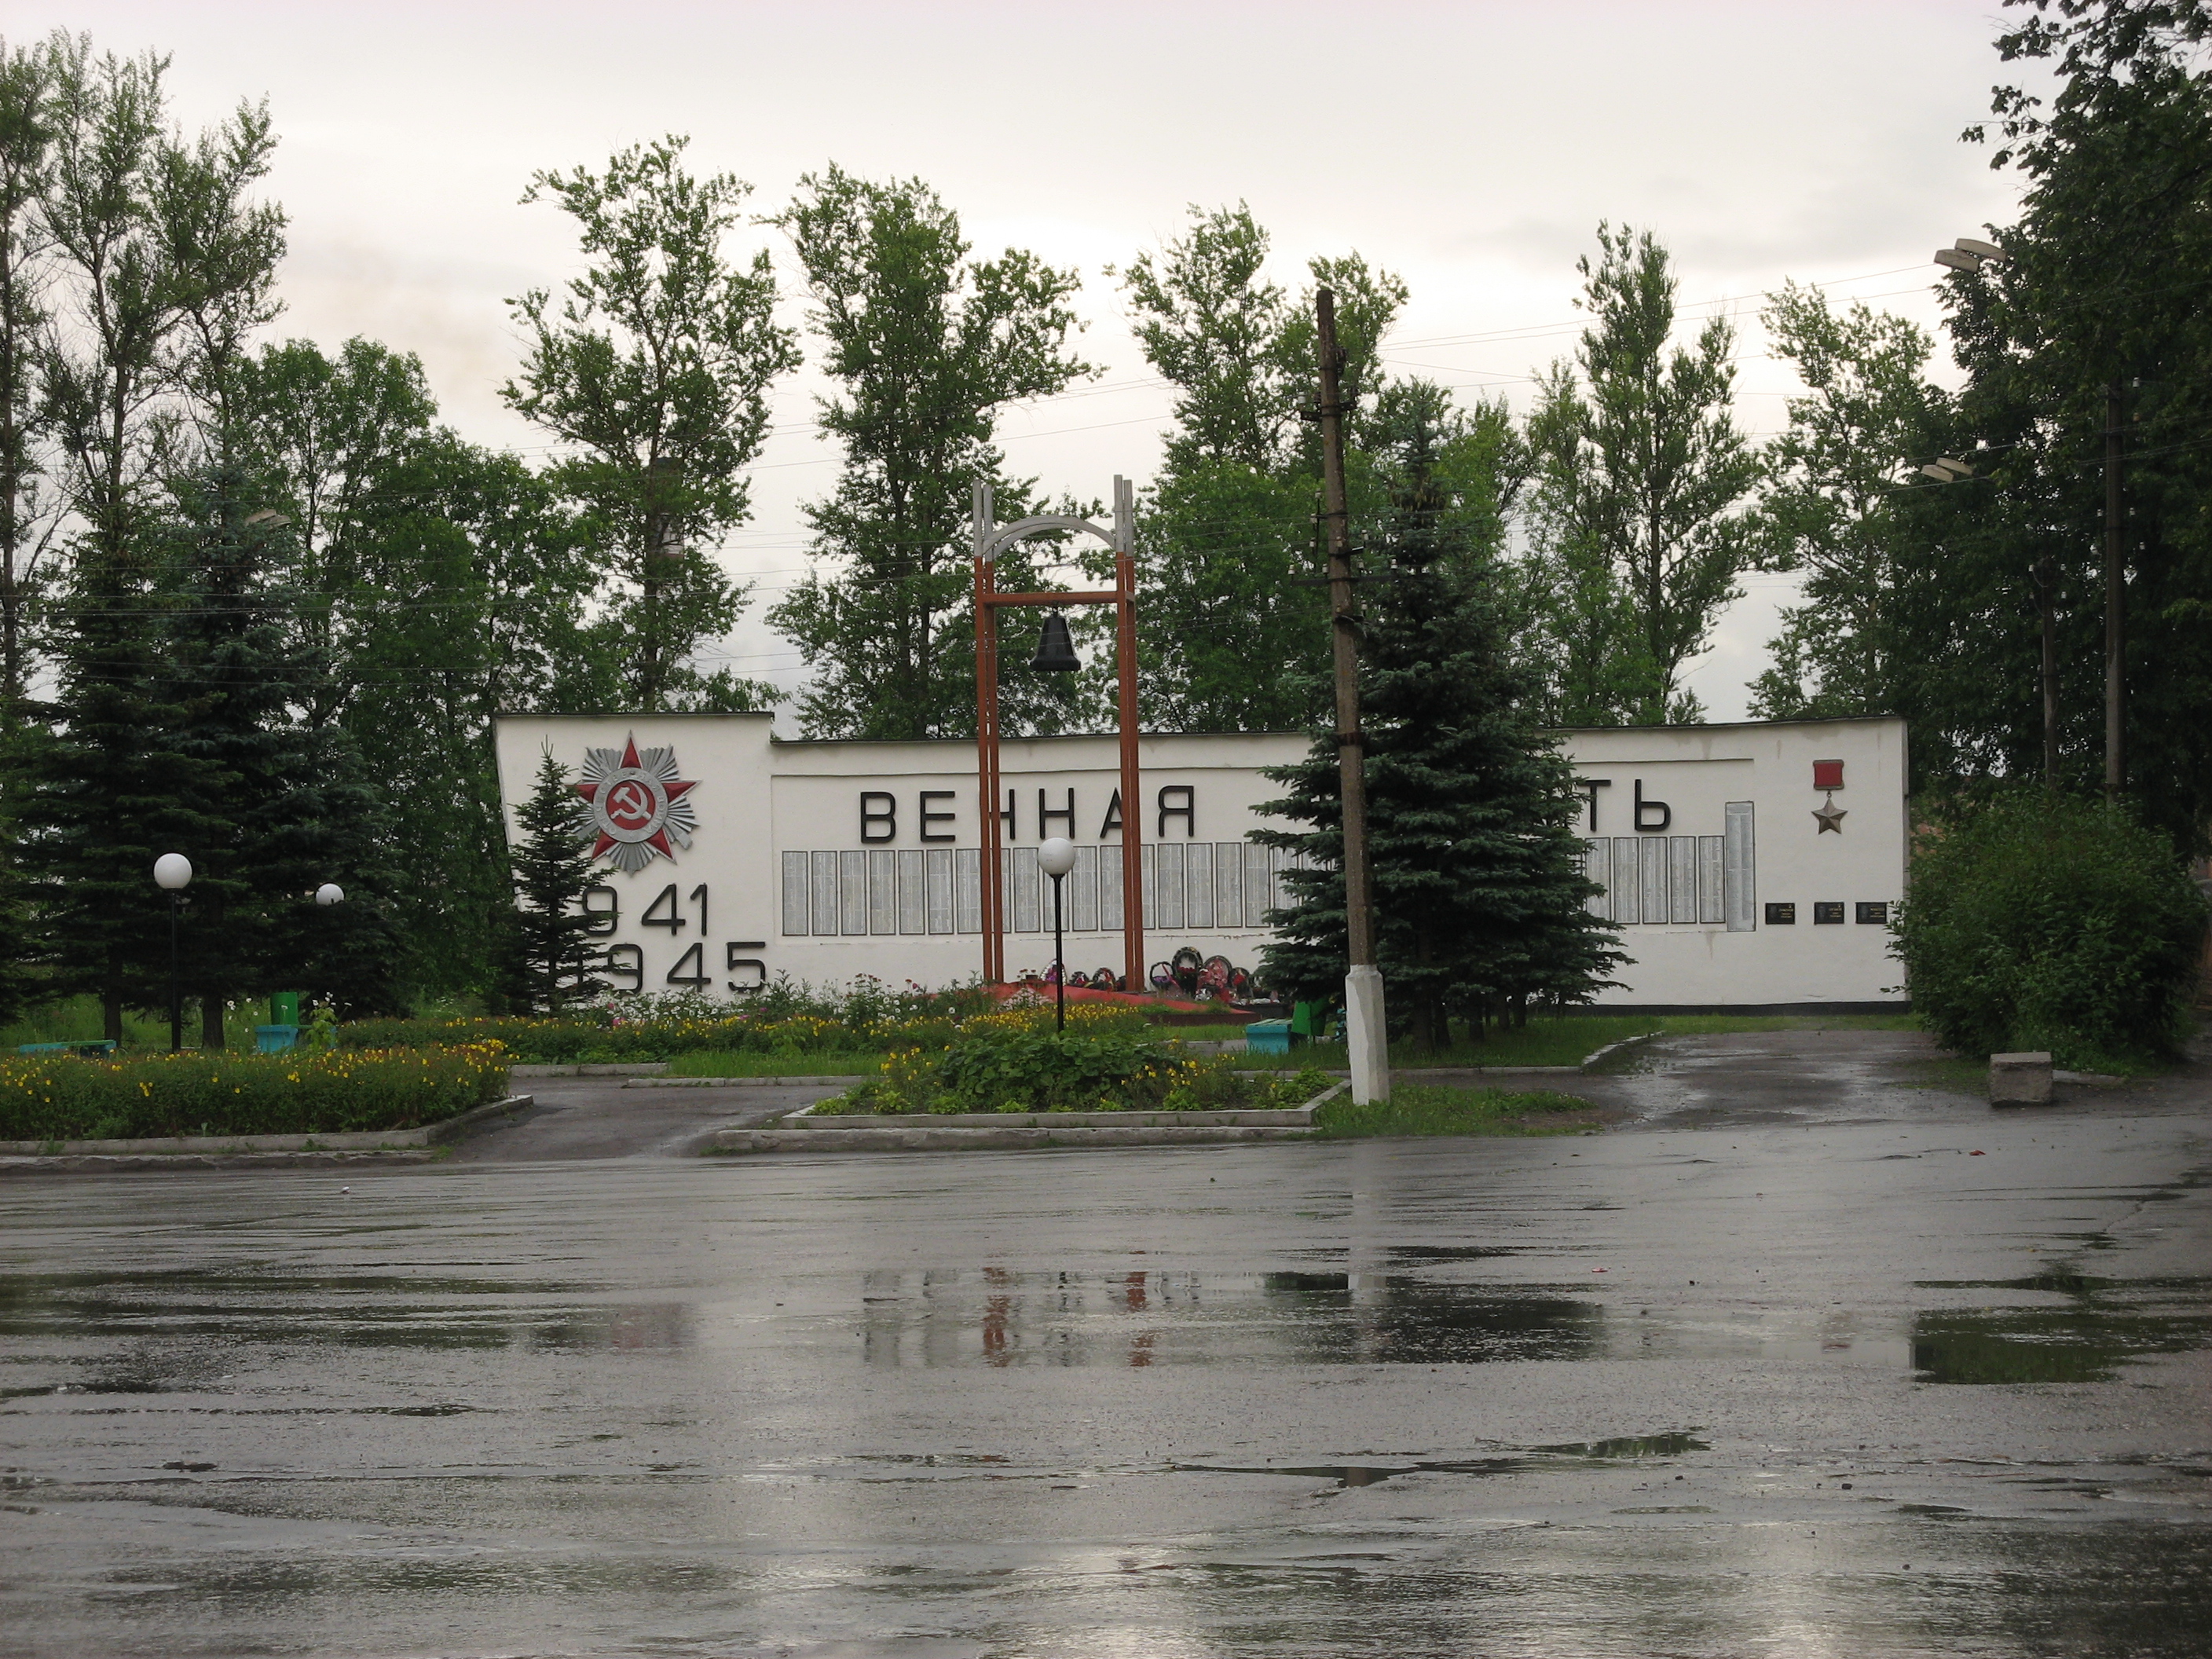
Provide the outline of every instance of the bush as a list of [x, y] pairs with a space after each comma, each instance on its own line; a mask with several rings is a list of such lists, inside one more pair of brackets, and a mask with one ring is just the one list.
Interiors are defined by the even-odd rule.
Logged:
[[264, 1133], [325, 1133], [410, 1128], [446, 1119], [506, 1094], [507, 1056], [495, 1042], [422, 1051], [342, 1051], [265, 1056], [193, 1052], [106, 1060], [56, 1056], [0, 1059], [0, 1139], [38, 1141]]
[[1893, 951], [1905, 965], [1915, 1012], [1948, 1048], [1970, 1058], [2007, 1050], [2049, 1049], [2062, 1065], [2091, 1068], [2171, 1055], [2183, 1036], [2206, 922], [2206, 906], [2166, 838], [2118, 808], [2021, 793], [1923, 836], [1916, 848], [1909, 897], [1893, 922]]
[[841, 1104], [848, 1110], [888, 1114], [1041, 1111], [1199, 1110], [1297, 1105], [1328, 1085], [1316, 1073], [1269, 1079], [1239, 1077], [1230, 1061], [1190, 1059], [1171, 1044], [1150, 1036], [1140, 1012], [1127, 1007], [1085, 1006], [1068, 1010], [1066, 1030], [1057, 1031], [1050, 1009], [1019, 1010], [970, 1018], [939, 1048], [907, 1048], [887, 1055], [879, 1076], [854, 1090]]

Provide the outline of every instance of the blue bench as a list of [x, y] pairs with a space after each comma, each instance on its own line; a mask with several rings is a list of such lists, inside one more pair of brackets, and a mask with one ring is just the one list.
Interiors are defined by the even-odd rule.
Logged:
[[87, 1057], [101, 1056], [112, 1053], [118, 1046], [114, 1041], [103, 1039], [41, 1043], [28, 1043], [18, 1045], [18, 1054], [70, 1054]]
[[1291, 1024], [1287, 1018], [1250, 1022], [1244, 1027], [1247, 1053], [1287, 1054], [1291, 1052]]
[[263, 1054], [275, 1054], [290, 1051], [296, 1046], [300, 1026], [289, 1024], [258, 1025], [254, 1027], [257, 1051]]

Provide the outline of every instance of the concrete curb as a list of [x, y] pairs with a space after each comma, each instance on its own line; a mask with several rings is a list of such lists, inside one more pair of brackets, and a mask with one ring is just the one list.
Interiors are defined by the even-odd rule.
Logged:
[[866, 1074], [811, 1075], [758, 1076], [717, 1078], [672, 1077], [634, 1078], [620, 1085], [624, 1088], [750, 1087], [840, 1085], [849, 1087], [866, 1079]]
[[33, 1165], [53, 1164], [63, 1159], [152, 1158], [161, 1167], [172, 1167], [196, 1156], [233, 1159], [267, 1155], [319, 1157], [428, 1148], [457, 1139], [485, 1120], [530, 1109], [534, 1097], [521, 1094], [483, 1104], [447, 1120], [410, 1130], [307, 1134], [190, 1137], [49, 1142], [28, 1141], [0, 1142], [0, 1158], [24, 1160]]
[[770, 1152], [858, 1152], [1014, 1150], [1142, 1146], [1186, 1146], [1306, 1139], [1310, 1130], [1281, 1127], [1224, 1127], [1212, 1128], [1073, 1127], [1062, 1128], [975, 1128], [732, 1129], [716, 1132], [706, 1149], [708, 1155]]
[[[1594, 1051], [1575, 1066], [1394, 1067], [1390, 1075], [1395, 1079], [1413, 1083], [1440, 1083], [1467, 1077], [1568, 1076], [1590, 1073], [1603, 1060], [1620, 1051], [1666, 1035], [1656, 1030], [1625, 1038]], [[1348, 1078], [1348, 1073], [1331, 1070], [1328, 1075]]]
[[0, 1156], [0, 1176], [13, 1175], [208, 1170], [267, 1168], [351, 1167], [367, 1165], [419, 1165], [436, 1162], [441, 1155], [434, 1150], [417, 1147], [343, 1152], [281, 1152], [235, 1154], [196, 1153], [136, 1154], [64, 1154], [30, 1156]]
[[1307, 1139], [1315, 1111], [1350, 1086], [1347, 1079], [1296, 1108], [1200, 1113], [1105, 1113], [951, 1115], [915, 1121], [851, 1114], [811, 1118], [811, 1109], [787, 1115], [769, 1127], [717, 1130], [702, 1150], [708, 1155], [796, 1152], [1005, 1150], [1140, 1146], [1193, 1146]]
[[1586, 1056], [1579, 1066], [1573, 1069], [1584, 1073], [1591, 1072], [1600, 1061], [1619, 1051], [1654, 1040], [1666, 1034], [1662, 1031], [1656, 1030], [1626, 1038], [1604, 1047]]
[[621, 1077], [651, 1076], [665, 1073], [667, 1062], [635, 1062], [570, 1065], [519, 1064], [509, 1066], [509, 1076], [516, 1078], [570, 1077], [580, 1076]]

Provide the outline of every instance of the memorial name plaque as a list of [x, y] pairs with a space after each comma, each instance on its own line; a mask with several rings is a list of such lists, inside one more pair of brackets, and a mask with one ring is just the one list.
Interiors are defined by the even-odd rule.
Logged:
[[1815, 902], [1814, 907], [1814, 921], [1816, 925], [1829, 924], [1842, 924], [1844, 921], [1844, 903], [1839, 901], [1832, 902]]
[[1768, 926], [1794, 926], [1796, 922], [1796, 905], [1793, 902], [1767, 902], [1765, 906], [1765, 921]]
[[1856, 921], [1860, 924], [1887, 925], [1888, 919], [1888, 902], [1856, 902], [1855, 911]]

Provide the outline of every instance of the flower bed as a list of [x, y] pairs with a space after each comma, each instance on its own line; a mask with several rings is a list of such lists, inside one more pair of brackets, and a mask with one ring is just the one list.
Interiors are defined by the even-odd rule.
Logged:
[[271, 1055], [186, 1053], [108, 1060], [58, 1056], [0, 1059], [0, 1140], [49, 1141], [229, 1134], [328, 1133], [404, 1129], [441, 1121], [506, 1094], [509, 1055], [495, 1042], [414, 1050], [362, 1050]]
[[1200, 1110], [1297, 1107], [1328, 1085], [1318, 1073], [1267, 1079], [1239, 1075], [1231, 1060], [1192, 1059], [1172, 1043], [1151, 1036], [1141, 1015], [1131, 1009], [1093, 1006], [1068, 1009], [1066, 1031], [1056, 1031], [1050, 1009], [1018, 1010], [969, 1018], [941, 1046], [903, 1048], [886, 1055], [878, 1073], [823, 1109], [888, 1115], [986, 1113]]
[[713, 1051], [770, 1054], [881, 1054], [894, 1048], [947, 1043], [960, 1020], [990, 1006], [988, 994], [977, 987], [933, 993], [915, 988], [896, 994], [864, 976], [846, 992], [820, 993], [780, 981], [733, 1011], [730, 1003], [699, 996], [620, 996], [576, 1007], [556, 1017], [364, 1020], [338, 1028], [338, 1042], [345, 1048], [427, 1048], [496, 1040], [516, 1062], [559, 1064], [665, 1061], [684, 1054]]

